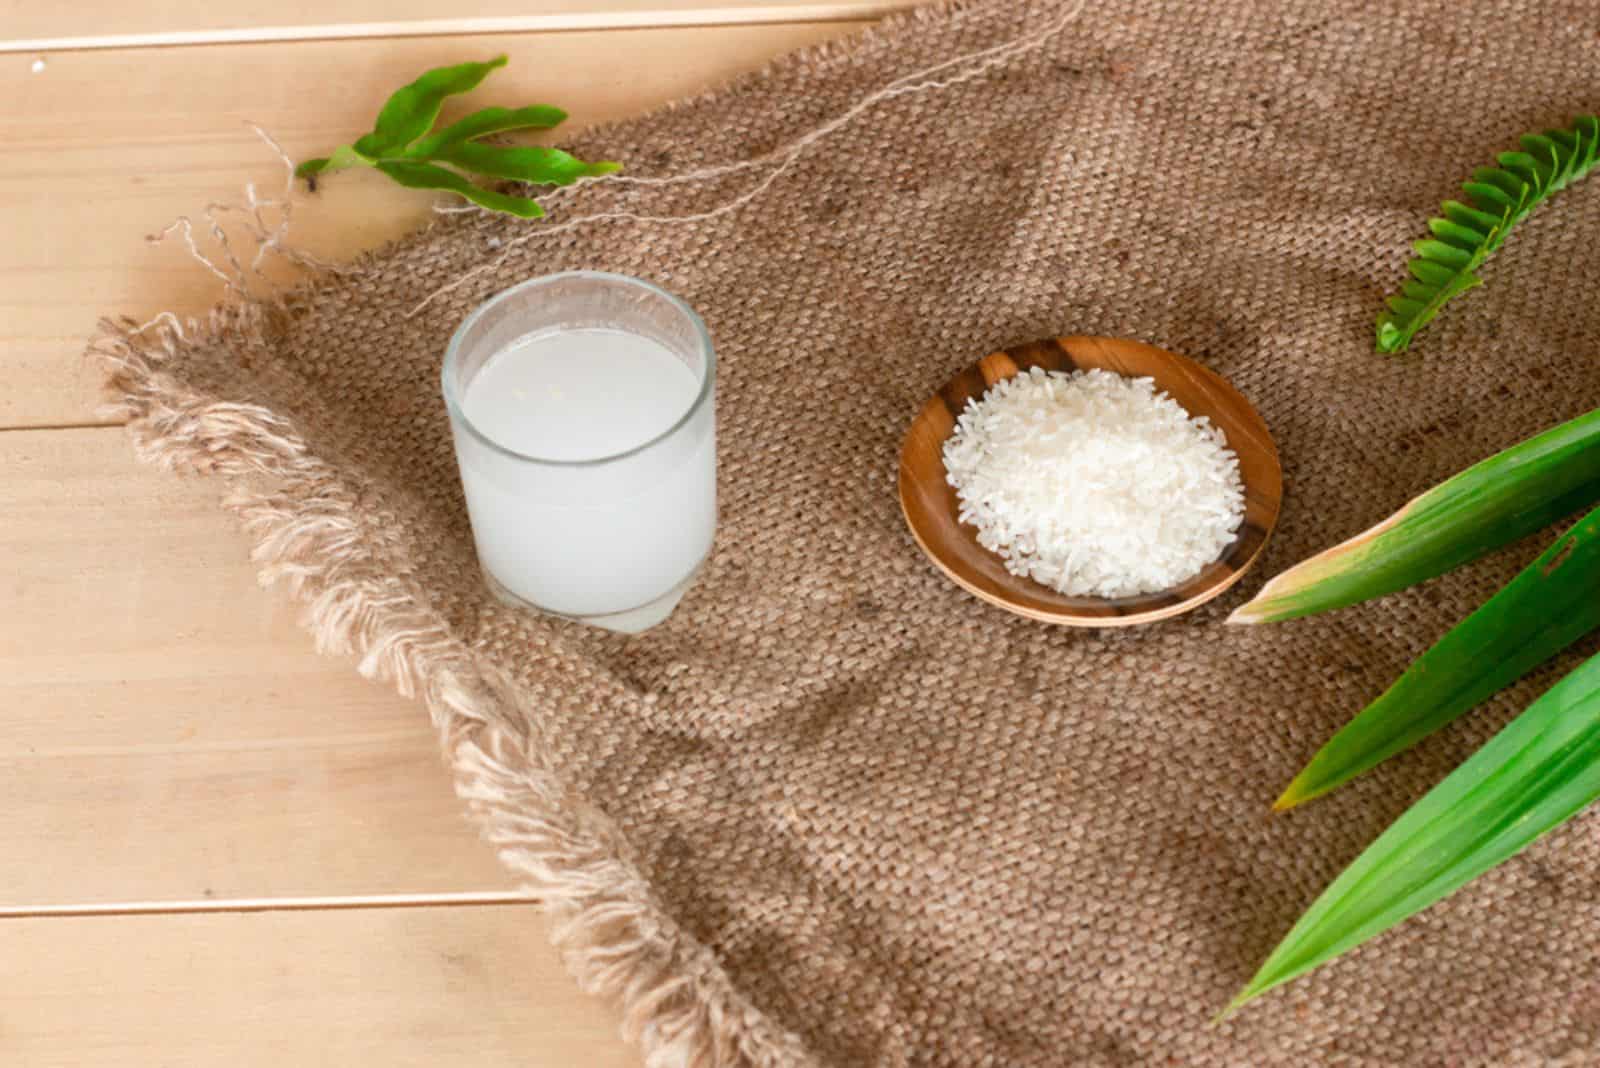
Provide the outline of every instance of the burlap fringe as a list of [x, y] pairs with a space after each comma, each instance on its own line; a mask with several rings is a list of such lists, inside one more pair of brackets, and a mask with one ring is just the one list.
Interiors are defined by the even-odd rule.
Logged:
[[736, 991], [714, 956], [667, 917], [629, 857], [623, 837], [606, 816], [565, 789], [539, 749], [528, 719], [519, 713], [507, 683], [487, 674], [469, 649], [428, 606], [424, 592], [387, 558], [385, 533], [363, 517], [355, 487], [310, 449], [289, 421], [260, 406], [222, 401], [182, 385], [164, 366], [188, 346], [245, 347], [260, 343], [280, 305], [219, 307], [207, 320], [105, 321], [90, 350], [104, 361], [141, 458], [167, 469], [221, 476], [230, 489], [225, 504], [241, 517], [254, 542], [252, 555], [263, 585], [282, 584], [305, 608], [304, 621], [322, 652], [355, 653], [363, 676], [392, 681], [403, 695], [420, 697], [438, 733], [459, 794], [502, 860], [559, 920], [553, 938], [583, 989], [621, 1002], [626, 1037], [641, 1044], [649, 1068], [719, 1068], [731, 1065], [789, 1068], [816, 1064], [796, 1037], [775, 1026]]

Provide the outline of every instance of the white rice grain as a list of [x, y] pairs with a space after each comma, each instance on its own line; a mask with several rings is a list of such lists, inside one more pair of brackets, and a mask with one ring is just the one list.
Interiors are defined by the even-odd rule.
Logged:
[[960, 520], [977, 527], [979, 544], [1000, 556], [1011, 573], [1030, 578], [1064, 594], [1113, 598], [1168, 590], [1197, 574], [1231, 544], [1243, 518], [1244, 494], [1238, 461], [1221, 432], [1204, 417], [1192, 417], [1148, 378], [1130, 379], [1100, 369], [1070, 373], [1033, 370], [1000, 382], [966, 406], [943, 450], [948, 479], [961, 501]]

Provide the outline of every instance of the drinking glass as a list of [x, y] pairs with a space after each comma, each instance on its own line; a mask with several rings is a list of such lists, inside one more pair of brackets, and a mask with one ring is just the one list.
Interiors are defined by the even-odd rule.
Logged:
[[668, 618], [711, 551], [716, 523], [715, 394], [716, 360], [704, 323], [684, 301], [645, 280], [580, 270], [536, 278], [506, 290], [472, 311], [451, 338], [443, 361], [442, 386], [479, 562], [489, 588], [501, 601], [625, 633], [637, 633]]

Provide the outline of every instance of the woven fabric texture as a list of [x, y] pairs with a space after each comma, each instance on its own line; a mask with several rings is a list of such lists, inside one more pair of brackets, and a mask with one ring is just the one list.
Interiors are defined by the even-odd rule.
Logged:
[[[1589, 408], [1599, 396], [1600, 187], [1578, 185], [1523, 226], [1485, 271], [1486, 285], [1453, 304], [1402, 359], [1373, 354], [1372, 321], [1436, 204], [1525, 130], [1562, 125], [1600, 100], [1600, 14], [1591, 2], [1221, 3], [1115, 0], [1093, 5], [1042, 48], [968, 83], [880, 102], [819, 143], [739, 211], [683, 225], [607, 220], [534, 240], [408, 319], [407, 310], [537, 224], [457, 215], [276, 302], [221, 309], [207, 322], [107, 340], [141, 445], [154, 458], [227, 475], [261, 541], [262, 568], [301, 591], [322, 637], [425, 697], [486, 833], [570, 921], [564, 936], [583, 982], [621, 998], [653, 1062], [784, 1066], [1337, 1065], [1600, 1063], [1600, 826], [1585, 815], [1429, 912], [1214, 1028], [1208, 1023], [1313, 898], [1379, 831], [1594, 644], [1527, 678], [1448, 731], [1324, 800], [1275, 818], [1269, 803], [1322, 741], [1536, 553], [1530, 542], [1417, 589], [1317, 619], [1251, 629], [1222, 622], [1270, 574], [1367, 526], [1460, 467]], [[1055, 630], [990, 608], [950, 585], [916, 548], [896, 507], [895, 474], [901, 436], [923, 400], [955, 371], [995, 348], [1065, 333], [1131, 336], [1195, 357], [1235, 382], [1272, 427], [1286, 468], [1287, 505], [1263, 564], [1236, 591], [1184, 618], [1126, 631]], [[437, 380], [447, 337], [473, 305], [521, 279], [572, 267], [631, 273], [675, 291], [702, 313], [718, 347], [721, 525], [708, 569], [666, 625], [631, 639], [501, 608], [480, 583]], [[1066, 9], [1054, 3], [998, 0], [910, 13], [852, 41], [792, 56], [731, 87], [580, 138], [579, 151], [658, 175], [762, 156], [908, 71], [1044, 29]], [[562, 212], [700, 213], [748, 190], [763, 168], [660, 188], [596, 184], [563, 199]]]

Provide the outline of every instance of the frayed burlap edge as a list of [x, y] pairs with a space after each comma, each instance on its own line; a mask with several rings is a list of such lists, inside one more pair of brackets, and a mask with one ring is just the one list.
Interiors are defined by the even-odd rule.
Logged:
[[[282, 585], [305, 609], [302, 620], [320, 652], [357, 655], [361, 675], [392, 682], [403, 696], [420, 698], [437, 732], [457, 790], [484, 837], [557, 921], [551, 936], [582, 990], [620, 1003], [625, 1037], [639, 1044], [648, 1068], [810, 1068], [818, 1063], [797, 1037], [769, 1019], [736, 989], [714, 954], [668, 916], [633, 863], [624, 837], [605, 814], [566, 788], [537, 745], [511, 689], [429, 607], [426, 595], [392, 559], [392, 534], [362, 518], [356, 485], [312, 450], [290, 420], [262, 406], [226, 401], [190, 388], [169, 367], [185, 351], [217, 346], [235, 351], [265, 344], [273, 317], [292, 313], [302, 294], [295, 290], [273, 301], [217, 306], [204, 321], [167, 315], [141, 327], [130, 319], [102, 321], [88, 352], [104, 364], [116, 414], [126, 421], [139, 458], [170, 471], [220, 476], [228, 490], [223, 504], [239, 516], [253, 542], [252, 557], [263, 586]], [[946, 0], [892, 14], [862, 32], [795, 51], [722, 86], [665, 104], [660, 113], [709, 102], [801, 66], [814, 74], [890, 43], [908, 25], [960, 16], [984, 0]], [[357, 257], [338, 272], [358, 274], [382, 261], [386, 246]], [[603, 138], [616, 123], [585, 130], [585, 139]], [[435, 222], [398, 243], [425, 239]]]
[[184, 347], [260, 345], [267, 321], [281, 306], [243, 305], [218, 308], [205, 320], [140, 329], [130, 320], [103, 323], [90, 351], [105, 362], [139, 457], [168, 470], [218, 476], [229, 486], [224, 505], [239, 515], [253, 542], [252, 557], [264, 586], [280, 584], [306, 608], [303, 620], [322, 652], [356, 654], [362, 675], [392, 682], [403, 696], [420, 697], [438, 734], [460, 798], [501, 859], [558, 919], [553, 938], [582, 989], [620, 1002], [625, 1036], [639, 1043], [650, 1068], [752, 1065], [761, 1068], [799, 1068], [816, 1064], [797, 1038], [773, 1024], [735, 989], [712, 953], [668, 918], [632, 862], [623, 837], [603, 813], [566, 790], [533, 741], [504, 681], [495, 678], [427, 604], [425, 593], [390, 558], [387, 533], [361, 515], [356, 487], [310, 449], [289, 420], [261, 406], [224, 401], [190, 389], [167, 369]]

